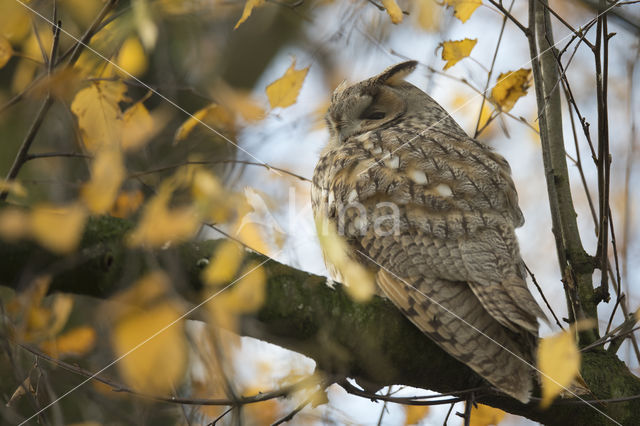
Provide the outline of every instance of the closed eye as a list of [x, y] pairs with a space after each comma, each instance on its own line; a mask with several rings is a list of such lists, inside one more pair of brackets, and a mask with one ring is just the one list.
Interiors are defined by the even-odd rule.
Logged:
[[385, 118], [386, 114], [384, 112], [380, 111], [373, 111], [371, 112], [365, 113], [363, 117], [364, 119], [375, 120], [379, 120]]

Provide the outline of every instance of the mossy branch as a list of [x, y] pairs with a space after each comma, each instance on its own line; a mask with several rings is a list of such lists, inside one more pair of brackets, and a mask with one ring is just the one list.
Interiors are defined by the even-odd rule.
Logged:
[[[292, 268], [251, 252], [248, 259], [262, 262], [268, 277], [266, 302], [259, 311], [242, 319], [240, 332], [298, 352], [314, 359], [319, 368], [334, 375], [354, 378], [367, 390], [374, 391], [384, 385], [401, 384], [442, 392], [449, 392], [485, 385], [484, 381], [468, 368], [451, 357], [420, 332], [388, 301], [375, 296], [369, 303], [359, 304], [350, 299], [339, 284], [332, 288], [326, 285], [326, 278]], [[30, 273], [53, 273], [52, 290], [84, 294], [105, 298], [143, 274], [150, 253], [133, 251], [122, 243], [133, 223], [114, 218], [102, 217], [90, 221], [77, 254], [66, 257], [55, 256], [28, 242], [12, 243], [0, 242], [0, 257], [1, 283], [16, 289], [28, 282]], [[595, 396], [602, 400], [640, 394], [640, 382], [614, 354], [597, 350], [584, 353], [582, 374]], [[568, 404], [563, 400], [545, 411], [539, 410], [537, 401], [524, 405], [509, 397], [491, 392], [484, 392], [478, 395], [477, 401], [547, 424], [606, 424], [607, 419], [585, 404]], [[154, 253], [158, 264], [169, 262], [175, 268], [177, 258], [184, 273], [183, 287], [177, 289], [185, 298], [198, 302], [203, 286], [200, 280], [202, 259], [210, 257], [220, 240], [187, 243]], [[596, 405], [621, 424], [634, 424], [640, 416], [640, 399], [629, 401]]]

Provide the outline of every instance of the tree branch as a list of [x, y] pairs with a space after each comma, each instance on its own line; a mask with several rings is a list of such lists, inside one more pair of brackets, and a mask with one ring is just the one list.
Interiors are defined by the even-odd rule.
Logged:
[[[545, 411], [539, 410], [537, 401], [526, 405], [496, 392], [469, 368], [449, 356], [415, 327], [387, 300], [377, 297], [362, 305], [350, 299], [339, 284], [332, 288], [326, 286], [326, 279], [270, 260], [263, 265], [268, 277], [266, 300], [259, 311], [241, 318], [241, 334], [264, 340], [309, 356], [317, 362], [318, 368], [334, 376], [352, 377], [368, 392], [374, 392], [383, 386], [400, 384], [449, 393], [484, 386], [487, 392], [478, 393], [477, 401], [547, 424], [607, 424], [605, 418], [579, 401], [574, 405], [561, 400]], [[105, 298], [117, 291], [125, 276], [131, 277], [131, 270], [143, 275], [150, 253], [133, 250], [123, 244], [126, 235], [134, 226], [131, 222], [119, 219], [104, 217], [90, 220], [77, 255], [72, 262], [49, 253], [30, 242], [8, 243], [0, 241], [0, 267], [3, 284], [18, 288], [27, 270], [42, 273], [57, 271], [51, 285], [51, 291], [63, 291], [90, 295]], [[597, 399], [622, 399], [640, 394], [640, 382], [614, 354], [597, 349], [583, 353], [582, 375]], [[155, 263], [162, 267], [167, 258], [178, 259], [184, 268], [188, 286], [176, 289], [193, 301], [202, 289], [200, 260], [210, 256], [222, 240], [187, 243], [158, 252]], [[630, 400], [602, 407], [617, 421], [628, 424], [640, 417], [640, 400]], [[266, 261], [265, 256], [251, 253], [248, 260]]]
[[[576, 214], [572, 199], [564, 146], [561, 104], [558, 80], [559, 74], [555, 58], [553, 37], [548, 9], [541, 6], [539, 2], [547, 0], [529, 0], [529, 26], [532, 31], [528, 36], [539, 116], [543, 160], [551, 211], [552, 222], [559, 262], [565, 288], [571, 321], [583, 318], [591, 318], [597, 320], [597, 313], [592, 282], [594, 267], [593, 259], [584, 251], [576, 221]], [[597, 327], [580, 333], [580, 344], [585, 345], [594, 341], [599, 337]]]

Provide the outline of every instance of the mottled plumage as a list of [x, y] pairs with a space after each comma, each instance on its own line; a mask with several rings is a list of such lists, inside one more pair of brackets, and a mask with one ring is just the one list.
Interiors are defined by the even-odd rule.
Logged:
[[312, 191], [314, 215], [334, 222], [352, 249], [350, 257], [371, 269], [382, 292], [417, 326], [447, 352], [470, 367], [500, 390], [524, 402], [528, 401], [534, 378], [533, 370], [522, 360], [533, 363], [538, 330], [537, 317], [545, 317], [528, 289], [514, 229], [524, 223], [508, 162], [487, 146], [469, 137], [440, 105], [418, 88], [404, 81], [404, 77], [415, 69], [416, 62], [410, 61], [389, 68], [379, 75], [348, 87], [342, 85], [334, 92], [327, 116], [331, 137], [315, 169]]

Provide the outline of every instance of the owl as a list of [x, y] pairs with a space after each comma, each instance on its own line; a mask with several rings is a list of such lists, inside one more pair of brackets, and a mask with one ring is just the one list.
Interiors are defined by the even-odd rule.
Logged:
[[[544, 314], [527, 287], [524, 267], [514, 229], [524, 224], [509, 164], [489, 147], [469, 136], [438, 103], [418, 88], [403, 79], [416, 68], [416, 61], [407, 61], [388, 68], [380, 74], [350, 86], [342, 84], [334, 91], [326, 119], [330, 134], [329, 143], [323, 150], [314, 172], [311, 194], [314, 218], [331, 222], [346, 242], [349, 258], [371, 272], [380, 291], [416, 326], [450, 355], [467, 365], [499, 390], [525, 403], [529, 401], [535, 375], [533, 365], [538, 333], [538, 318], [544, 318]], [[328, 264], [334, 276], [340, 279], [340, 271]]]

